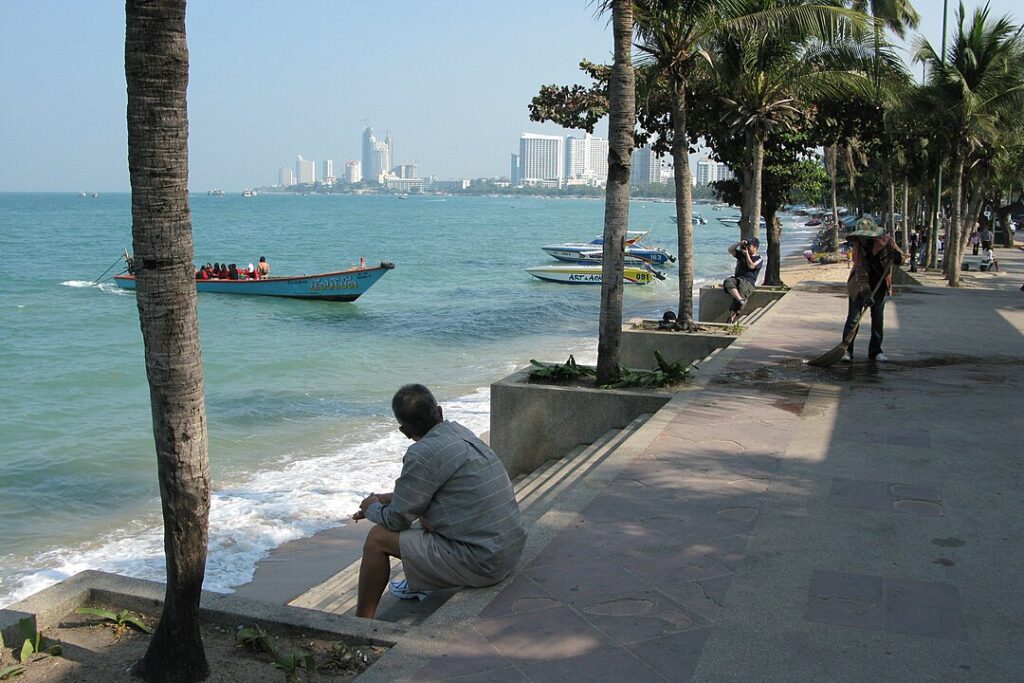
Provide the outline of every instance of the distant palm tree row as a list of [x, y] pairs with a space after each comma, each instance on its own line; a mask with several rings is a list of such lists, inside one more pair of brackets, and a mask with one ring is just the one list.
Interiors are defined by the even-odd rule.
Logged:
[[[827, 201], [833, 208], [838, 242], [837, 204], [844, 203], [858, 212], [885, 215], [887, 228], [905, 241], [914, 224], [930, 228], [925, 263], [936, 266], [938, 234], [946, 232], [944, 267], [950, 286], [959, 285], [959, 262], [968, 237], [989, 206], [1009, 240], [1009, 206], [1024, 188], [1024, 47], [1021, 28], [1008, 17], [993, 17], [986, 5], [969, 13], [959, 7], [946, 54], [919, 37], [913, 43], [913, 60], [926, 66], [927, 80], [916, 84], [891, 42], [918, 27], [918, 14], [909, 0], [634, 0], [631, 4], [634, 23], [636, 123], [635, 142], [673, 156], [680, 273], [678, 319], [683, 325], [692, 321], [693, 247], [689, 153], [699, 138], [736, 172], [737, 180], [717, 184], [721, 196], [742, 206], [741, 237], [754, 236], [761, 216], [768, 222], [766, 284], [780, 284], [777, 211], [786, 203], [800, 200]], [[609, 88], [609, 68], [585, 62], [580, 65], [594, 80], [591, 86], [543, 86], [530, 105], [531, 118], [589, 130], [607, 111], [614, 89]], [[937, 197], [939, 174], [944, 172], [948, 187]], [[818, 158], [817, 150], [824, 150], [824, 168], [807, 160]], [[903, 224], [896, 226], [895, 215], [903, 213]]]

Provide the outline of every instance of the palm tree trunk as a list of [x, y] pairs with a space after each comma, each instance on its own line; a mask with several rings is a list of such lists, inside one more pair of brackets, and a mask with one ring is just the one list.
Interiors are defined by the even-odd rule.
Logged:
[[783, 286], [785, 282], [781, 281], [781, 262], [780, 247], [782, 227], [777, 217], [778, 206], [768, 202], [763, 211], [766, 223], [767, 260], [766, 269], [763, 285], [768, 286]]
[[889, 212], [887, 230], [888, 234], [892, 237], [895, 237], [895, 208], [896, 204], [895, 197], [895, 185], [891, 178], [891, 171], [887, 171], [887, 175], [889, 178], [888, 185], [889, 207]]
[[839, 226], [837, 204], [837, 184], [838, 176], [837, 171], [838, 153], [835, 146], [828, 146], [824, 148], [824, 156], [826, 165], [831, 181], [831, 201], [833, 228], [832, 249], [838, 249], [839, 243]]
[[672, 119], [673, 127], [673, 136], [671, 150], [675, 170], [674, 181], [678, 243], [679, 299], [677, 321], [680, 325], [688, 327], [693, 319], [694, 245], [693, 240], [691, 178], [689, 163], [689, 143], [687, 129], [687, 118], [686, 87], [685, 82], [677, 81], [674, 86]]
[[764, 157], [764, 144], [763, 139], [759, 131], [747, 129], [747, 140], [750, 163], [750, 190], [747, 215], [741, 231], [741, 239], [749, 239], [758, 235], [761, 215], [762, 176]]
[[597, 384], [608, 384], [619, 378], [619, 354], [622, 319], [623, 267], [625, 240], [629, 217], [631, 155], [634, 143], [635, 113], [635, 84], [631, 56], [633, 25], [633, 13], [632, 0], [612, 0], [612, 17], [614, 40], [614, 60], [609, 83], [609, 149], [604, 228], [602, 275], [602, 287], [597, 372]]
[[185, 35], [185, 0], [127, 0], [126, 9], [125, 69], [127, 86], [128, 161], [132, 194], [133, 245], [137, 283], [136, 296], [144, 345], [163, 515], [167, 578], [166, 596], [160, 620], [143, 659], [135, 665], [135, 673], [147, 681], [192, 681], [205, 679], [209, 671], [199, 630], [199, 605], [207, 552], [210, 482], [203, 378], [197, 320], [190, 210], [188, 196], [188, 129], [186, 100], [188, 53]]
[[910, 209], [910, 201], [909, 178], [903, 177], [903, 191], [902, 202], [903, 206], [902, 211], [902, 219], [900, 248], [905, 253], [909, 253], [909, 241], [910, 219], [909, 213]]
[[960, 241], [962, 213], [962, 194], [964, 167], [964, 158], [963, 147], [958, 139], [954, 149], [954, 154], [952, 162], [953, 175], [951, 184], [952, 202], [951, 217], [945, 243], [945, 271], [949, 279], [949, 287], [955, 287], [959, 286], [962, 255], [960, 249]]

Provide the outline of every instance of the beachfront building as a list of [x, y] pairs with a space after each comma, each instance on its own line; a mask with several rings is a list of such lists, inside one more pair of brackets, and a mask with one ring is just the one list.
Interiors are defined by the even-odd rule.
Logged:
[[281, 166], [279, 172], [278, 185], [282, 187], [290, 187], [296, 184], [295, 181], [295, 176], [292, 170], [286, 166]]
[[315, 162], [311, 160], [306, 160], [299, 154], [296, 160], [296, 180], [298, 184], [313, 184], [315, 181]]
[[325, 185], [331, 186], [335, 183], [336, 179], [334, 174], [333, 161], [328, 159], [322, 162], [322, 171], [321, 182]]
[[564, 139], [560, 136], [523, 133], [520, 139], [520, 147], [518, 163], [520, 184], [536, 185], [541, 184], [547, 185], [553, 183], [560, 187], [564, 174]]
[[384, 187], [390, 193], [401, 193], [420, 192], [424, 188], [425, 180], [421, 178], [413, 177], [401, 177], [394, 175], [389, 175], [384, 177]]
[[607, 161], [608, 145], [606, 140], [595, 137], [588, 133], [583, 137], [568, 136], [565, 141], [565, 181], [585, 180], [587, 184], [597, 185], [607, 183]]
[[658, 183], [662, 183], [661, 166], [661, 158], [649, 147], [646, 146], [634, 149], [632, 156], [631, 185], [637, 185]]
[[384, 178], [390, 171], [393, 158], [394, 143], [388, 132], [383, 141], [377, 139], [372, 128], [368, 126], [364, 130], [362, 136], [362, 176], [367, 183], [381, 184]]
[[696, 166], [696, 172], [694, 176], [696, 186], [706, 186], [713, 182], [731, 179], [734, 177], [732, 172], [726, 164], [706, 158], [699, 160]]
[[347, 161], [345, 165], [345, 173], [344, 178], [347, 183], [352, 184], [361, 182], [362, 178], [361, 166], [361, 162], [353, 160], [351, 161]]
[[394, 167], [394, 175], [403, 179], [413, 179], [418, 178], [418, 164], [414, 163], [409, 163], [405, 164], [401, 164]]

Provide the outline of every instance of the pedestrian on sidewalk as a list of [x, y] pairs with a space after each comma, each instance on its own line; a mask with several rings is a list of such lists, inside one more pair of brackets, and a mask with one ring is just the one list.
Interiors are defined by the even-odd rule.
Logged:
[[[992, 247], [992, 232], [988, 226], [986, 226], [981, 229], [980, 236], [981, 246], [982, 250], [990, 250]], [[977, 249], [973, 252], [977, 255]]]
[[980, 243], [981, 241], [979, 233], [977, 230], [973, 230], [970, 235], [969, 240], [972, 247], [972, 255], [978, 255]]
[[368, 519], [375, 524], [365, 540], [359, 574], [356, 617], [373, 618], [391, 574], [390, 557], [401, 558], [407, 579], [390, 583], [390, 592], [401, 599], [423, 599], [430, 590], [463, 586], [484, 587], [501, 582], [514, 568], [525, 546], [526, 533], [518, 503], [505, 467], [494, 452], [463, 425], [445, 419], [430, 390], [418, 383], [402, 386], [393, 397], [392, 408], [402, 434], [414, 441], [403, 458], [403, 468], [392, 493], [372, 494], [363, 500], [353, 520]]
[[723, 287], [733, 299], [730, 305], [729, 323], [735, 322], [748, 298], [754, 291], [758, 275], [763, 263], [762, 257], [758, 254], [759, 242], [758, 237], [752, 237], [734, 244], [728, 248], [728, 253], [736, 259], [734, 275], [723, 281]]
[[844, 326], [842, 340], [852, 336], [843, 360], [847, 362], [852, 362], [856, 333], [853, 329], [855, 322], [866, 308], [870, 308], [871, 318], [871, 334], [867, 358], [876, 362], [884, 362], [888, 360], [882, 349], [884, 326], [884, 310], [886, 299], [892, 293], [892, 269], [902, 263], [904, 255], [894, 241], [869, 219], [859, 219], [855, 225], [855, 230], [847, 235], [847, 240], [852, 244], [853, 264], [847, 283], [848, 300], [848, 316]]
[[917, 260], [919, 251], [923, 243], [923, 237], [919, 226], [914, 229], [909, 238], [910, 264], [910, 272], [917, 272]]

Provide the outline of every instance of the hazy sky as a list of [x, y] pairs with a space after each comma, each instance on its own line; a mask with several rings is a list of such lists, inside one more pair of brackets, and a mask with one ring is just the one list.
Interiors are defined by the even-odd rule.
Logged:
[[[334, 159], [336, 170], [347, 160], [360, 158], [360, 132], [368, 122], [380, 136], [389, 129], [395, 142], [396, 162], [418, 162], [421, 174], [448, 177], [508, 175], [508, 155], [516, 150], [521, 132], [565, 132], [555, 126], [530, 123], [526, 106], [541, 84], [580, 81], [579, 59], [610, 60], [611, 30], [587, 0], [429, 0], [374, 3], [339, 0], [270, 1], [260, 0], [194, 0], [188, 6], [190, 157], [190, 186], [199, 192], [216, 187], [230, 190], [276, 183], [279, 166], [294, 167], [296, 154], [317, 161]], [[0, 0], [0, 191], [128, 191], [123, 57], [124, 3], [117, 0]], [[942, 0], [918, 0], [923, 32], [938, 47], [941, 31]], [[992, 0], [993, 13], [1023, 16], [1017, 0]]]

